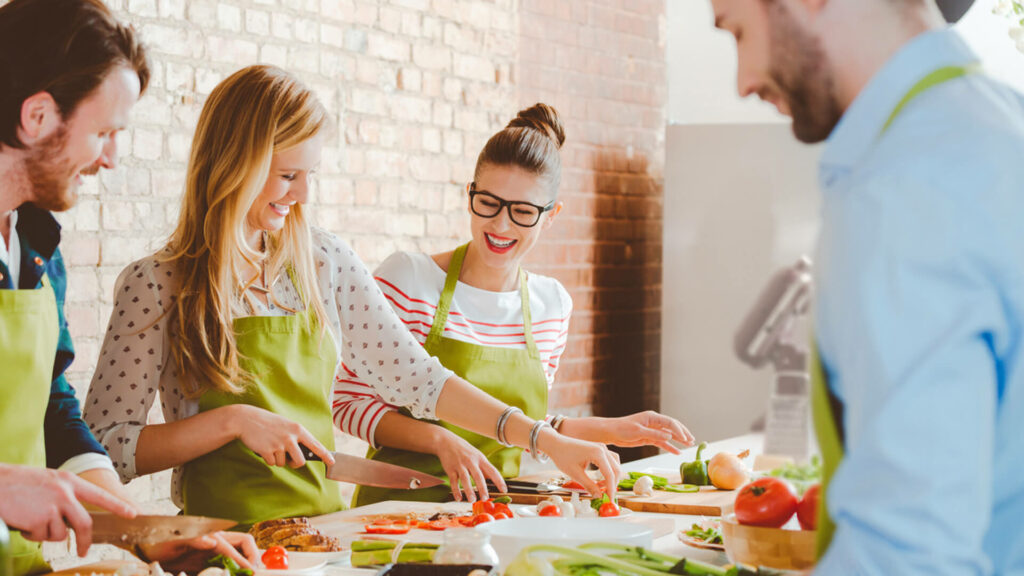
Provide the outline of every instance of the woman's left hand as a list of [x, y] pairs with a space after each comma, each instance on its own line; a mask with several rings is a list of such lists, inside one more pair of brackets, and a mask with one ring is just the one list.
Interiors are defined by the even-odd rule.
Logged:
[[150, 546], [141, 546], [143, 554], [151, 561], [158, 561], [164, 570], [174, 573], [182, 572], [195, 573], [205, 568], [208, 559], [219, 554], [232, 558], [243, 568], [251, 568], [258, 563], [259, 551], [252, 536], [238, 532], [216, 532], [193, 540], [162, 543]]
[[[671, 442], [674, 441], [689, 447], [694, 444], [694, 436], [677, 420], [654, 411], [646, 411], [616, 418], [595, 418], [594, 435], [587, 438], [593, 440], [622, 447], [633, 447], [650, 445], [659, 447], [673, 454], [681, 453]], [[580, 420], [591, 420], [586, 418]]]

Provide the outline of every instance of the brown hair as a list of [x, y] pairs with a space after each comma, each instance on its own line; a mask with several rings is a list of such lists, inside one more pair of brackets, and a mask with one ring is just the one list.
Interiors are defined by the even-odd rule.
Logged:
[[22, 148], [23, 144], [17, 137], [22, 105], [26, 99], [40, 92], [48, 92], [54, 99], [64, 119], [68, 119], [80, 102], [89, 96], [116, 66], [126, 66], [138, 74], [142, 91], [147, 87], [150, 73], [145, 53], [132, 28], [118, 22], [108, 8], [99, 0], [13, 0], [0, 8], [0, 147]]
[[538, 103], [522, 111], [502, 130], [492, 136], [485, 145], [478, 158], [474, 178], [478, 177], [484, 166], [516, 166], [542, 177], [550, 184], [553, 195], [557, 195], [561, 174], [560, 149], [565, 139], [564, 129], [555, 109], [547, 104]]

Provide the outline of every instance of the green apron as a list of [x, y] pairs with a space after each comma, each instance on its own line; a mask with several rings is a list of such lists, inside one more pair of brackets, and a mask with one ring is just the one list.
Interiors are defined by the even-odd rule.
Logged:
[[[478, 345], [444, 337], [443, 332], [468, 245], [456, 249], [449, 265], [445, 285], [440, 298], [429, 335], [424, 345], [426, 352], [435, 357], [447, 368], [495, 398], [509, 405], [521, 408], [532, 419], [544, 419], [547, 409], [547, 379], [533, 335], [526, 273], [520, 271], [520, 288], [526, 349], [512, 349]], [[522, 448], [502, 446], [495, 440], [460, 428], [444, 422], [438, 423], [466, 440], [483, 453], [505, 478], [518, 476]], [[357, 486], [352, 505], [360, 506], [386, 500], [443, 501], [451, 499], [451, 490], [444, 486], [415, 490], [394, 490], [363, 486]], [[438, 458], [432, 455], [385, 447], [378, 450], [370, 449], [367, 457], [373, 460], [401, 465], [441, 477], [445, 473]]]
[[[825, 555], [835, 530], [835, 525], [827, 510], [826, 501], [829, 484], [844, 455], [844, 439], [842, 425], [841, 403], [830, 391], [827, 377], [816, 344], [812, 349], [810, 372], [811, 372], [811, 399], [813, 419], [818, 443], [822, 456], [823, 462], [821, 490], [817, 518], [817, 552], [819, 558]], [[976, 66], [946, 66], [933, 71], [916, 83], [902, 98], [891, 113], [880, 132], [879, 136], [885, 133], [910, 102], [929, 89], [976, 71]]]
[[[234, 319], [233, 323], [241, 366], [255, 377], [255, 382], [239, 395], [210, 390], [199, 398], [199, 411], [206, 411], [233, 404], [246, 404], [265, 409], [304, 426], [329, 450], [335, 449], [331, 403], [337, 357], [333, 339], [328, 329], [322, 335], [308, 304], [305, 312], [289, 316], [253, 316]], [[191, 515], [202, 515], [235, 520], [244, 528], [259, 521], [296, 516], [313, 516], [345, 509], [337, 482], [326, 479], [324, 463], [311, 461], [301, 468], [271, 466], [239, 440], [235, 440], [184, 465], [183, 481], [184, 513]]]
[[[3, 368], [0, 372], [0, 433], [5, 438], [0, 444], [0, 462], [45, 468], [44, 421], [49, 399], [59, 335], [58, 315], [55, 295], [44, 273], [41, 288], [34, 290], [0, 290], [0, 364]], [[44, 560], [39, 543], [28, 541], [12, 530], [10, 551], [13, 555], [14, 575], [24, 575], [50, 571]]]

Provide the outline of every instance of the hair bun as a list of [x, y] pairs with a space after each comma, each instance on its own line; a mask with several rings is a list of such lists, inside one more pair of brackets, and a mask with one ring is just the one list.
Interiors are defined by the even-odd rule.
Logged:
[[553, 107], [543, 103], [538, 103], [530, 107], [520, 111], [516, 117], [508, 123], [507, 128], [531, 128], [543, 133], [556, 143], [559, 148], [563, 145], [565, 138], [564, 129], [557, 112]]

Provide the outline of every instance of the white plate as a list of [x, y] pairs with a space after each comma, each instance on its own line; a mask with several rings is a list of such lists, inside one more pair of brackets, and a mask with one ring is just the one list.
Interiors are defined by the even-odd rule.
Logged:
[[[518, 517], [527, 518], [532, 518], [539, 517], [536, 507], [536, 505], [515, 505], [511, 507], [513, 511]], [[604, 517], [596, 516], [588, 517], [584, 517], [581, 519], [602, 519], [600, 520], [621, 518], [630, 516], [633, 512], [629, 509], [624, 507], [620, 507], [620, 513], [618, 516]]]
[[609, 530], [609, 525], [603, 518], [515, 518], [496, 522], [490, 522], [476, 526], [476, 530], [491, 534], [491, 542], [498, 554], [503, 567], [508, 565], [522, 548], [534, 544], [551, 544], [572, 547], [585, 543], [597, 541], [618, 543], [635, 546], [651, 547], [654, 532], [649, 528], [638, 523], [626, 522], [617, 524], [614, 530]]
[[[303, 575], [307, 576], [322, 573], [327, 564], [347, 562], [351, 555], [351, 549], [334, 552], [307, 552], [291, 551], [287, 552], [289, 567], [284, 570], [263, 568], [262, 563], [254, 568], [254, 576], [294, 576]], [[265, 550], [260, 550], [261, 557]]]

